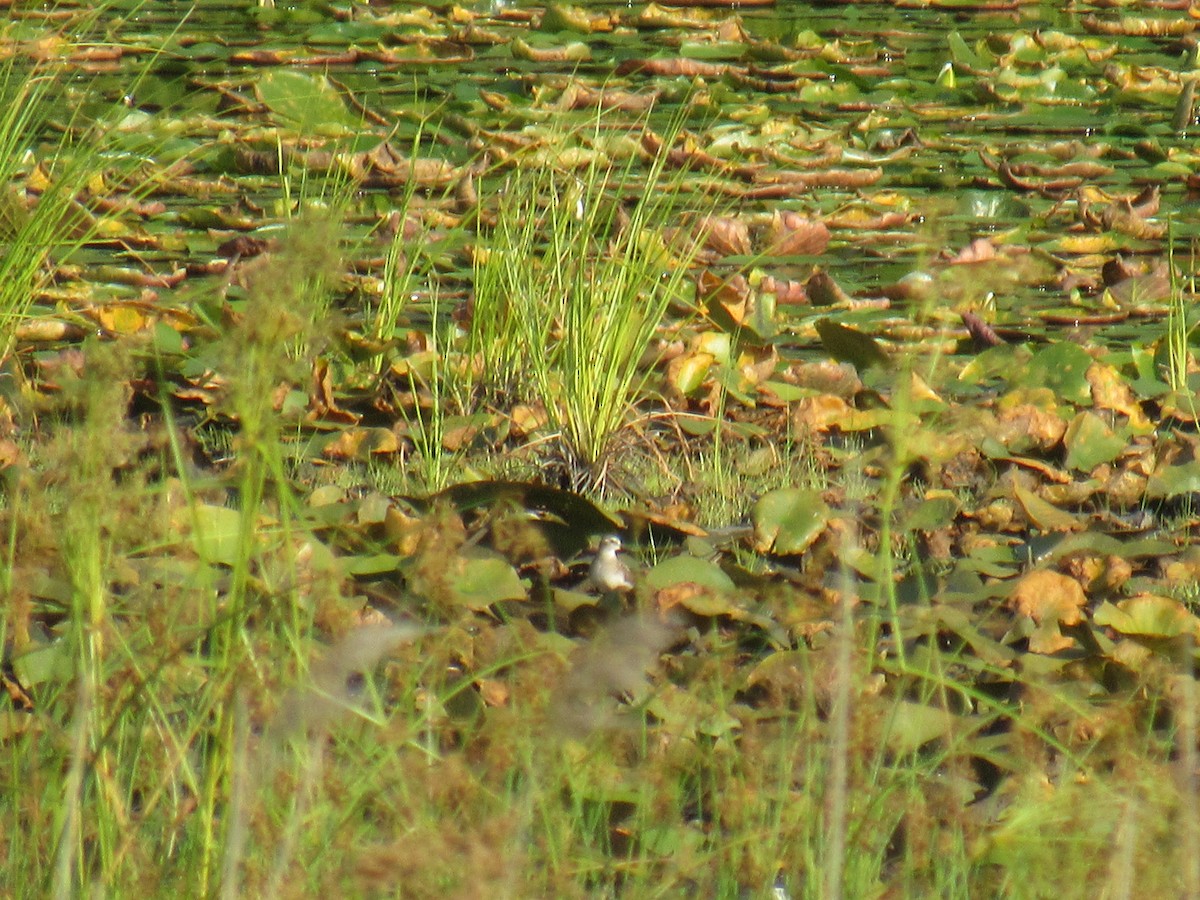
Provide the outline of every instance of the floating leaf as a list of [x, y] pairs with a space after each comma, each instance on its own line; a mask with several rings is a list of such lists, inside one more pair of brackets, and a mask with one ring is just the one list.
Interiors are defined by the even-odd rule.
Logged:
[[1074, 639], [1061, 633], [1059, 624], [1074, 625], [1082, 620], [1082, 611], [1086, 604], [1086, 595], [1077, 581], [1063, 574], [1048, 570], [1036, 570], [1020, 578], [1009, 597], [1010, 606], [1019, 614], [1030, 617], [1039, 627], [1030, 637], [1029, 648], [1034, 653], [1054, 653], [1073, 645]]
[[1110, 462], [1118, 456], [1127, 445], [1126, 439], [1114, 431], [1098, 416], [1090, 412], [1081, 412], [1069, 424], [1064, 435], [1063, 440], [1068, 451], [1065, 466], [1087, 472], [1092, 471], [1096, 466]]
[[889, 363], [887, 355], [873, 338], [858, 331], [826, 318], [817, 321], [815, 326], [824, 347], [836, 361], [851, 363], [861, 372], [875, 365], [885, 366]]
[[401, 557], [391, 554], [376, 554], [371, 556], [357, 556], [349, 557], [345, 563], [345, 569], [348, 574], [361, 577], [366, 576], [378, 575], [396, 571], [401, 561]]
[[934, 496], [930, 496], [923, 500], [920, 505], [907, 516], [904, 522], [904, 531], [929, 531], [951, 525], [960, 508], [960, 504], [956, 497], [948, 492], [943, 492]]
[[1074, 516], [1052, 505], [1034, 493], [1018, 485], [1014, 485], [1014, 495], [1021, 504], [1027, 516], [1034, 525], [1043, 531], [1064, 531], [1077, 530], [1083, 528], [1083, 523]]
[[769, 256], [793, 256], [804, 255], [815, 256], [824, 252], [830, 242], [830, 230], [821, 220], [809, 218], [789, 210], [775, 210], [767, 232], [768, 248], [763, 252]]
[[1145, 496], [1149, 499], [1161, 499], [1200, 492], [1200, 460], [1195, 460], [1190, 462], [1172, 466], [1164, 466], [1156, 469], [1149, 479], [1146, 487]]
[[312, 132], [335, 125], [350, 128], [360, 124], [358, 119], [351, 116], [341, 96], [326, 77], [282, 68], [274, 68], [265, 72], [254, 86], [260, 101], [274, 113], [302, 134]]
[[689, 581], [673, 584], [656, 592], [655, 601], [660, 611], [666, 612], [677, 607], [681, 607], [699, 616], [710, 617], [731, 614], [738, 608], [727, 594], [718, 592], [697, 583]]
[[521, 60], [544, 63], [551, 62], [585, 62], [591, 60], [591, 52], [587, 45], [580, 42], [571, 42], [561, 46], [536, 46], [533, 42], [520, 38], [515, 38], [509, 45], [514, 58]]
[[196, 506], [192, 514], [195, 527], [192, 535], [192, 539], [200, 556], [205, 560], [231, 566], [235, 564], [239, 558], [242, 527], [242, 513], [236, 509], [208, 504], [201, 504]]
[[1200, 638], [1200, 621], [1179, 601], [1166, 597], [1147, 595], [1120, 601], [1116, 604], [1104, 603], [1093, 614], [1092, 619], [1095, 624], [1110, 627], [1121, 634], [1160, 638], [1174, 638], [1185, 634]]
[[690, 583], [718, 592], [732, 592], [735, 586], [731, 578], [714, 562], [689, 555], [682, 555], [669, 558], [659, 563], [646, 574], [645, 582], [651, 589], [662, 590], [679, 584]]
[[787, 488], [773, 491], [760, 498], [750, 514], [754, 525], [755, 544], [760, 551], [786, 555], [801, 554], [812, 545], [828, 525], [831, 512], [818, 491]]
[[594, 607], [598, 605], [601, 598], [596, 594], [555, 588], [552, 593], [555, 605], [569, 614], [582, 607]]
[[557, 32], [568, 31], [587, 34], [598, 32], [607, 32], [613, 29], [614, 19], [607, 13], [593, 13], [582, 7], [565, 4], [548, 4], [541, 19], [540, 28], [546, 31]]
[[891, 717], [885, 739], [889, 749], [898, 756], [915, 752], [931, 741], [951, 737], [962, 718], [945, 709], [909, 701], [899, 701]]
[[1035, 353], [1028, 363], [1019, 382], [1029, 386], [1046, 387], [1054, 391], [1057, 396], [1072, 403], [1085, 404], [1091, 400], [1090, 384], [1087, 379], [1087, 372], [1093, 358], [1079, 345], [1067, 342], [1054, 344]]
[[13, 659], [13, 669], [20, 682], [25, 688], [32, 689], [46, 682], [66, 682], [70, 680], [73, 670], [68, 648], [61, 641], [41, 646]]
[[511, 565], [504, 559], [498, 556], [484, 556], [466, 559], [451, 580], [451, 589], [457, 602], [472, 610], [483, 611], [499, 602], [507, 600], [524, 600], [527, 596], [527, 588]]

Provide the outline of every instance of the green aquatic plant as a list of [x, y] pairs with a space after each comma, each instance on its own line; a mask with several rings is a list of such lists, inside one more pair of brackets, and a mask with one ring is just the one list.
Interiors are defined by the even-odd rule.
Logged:
[[40, 289], [53, 278], [53, 263], [84, 243], [93, 230], [94, 220], [78, 199], [104, 166], [99, 147], [74, 138], [72, 128], [47, 133], [49, 120], [69, 108], [63, 99], [61, 75], [51, 64], [33, 64], [14, 55], [0, 63], [0, 360], [11, 352], [17, 328], [26, 321]]
[[689, 265], [704, 237], [700, 231], [667, 230], [678, 221], [682, 174], [667, 174], [665, 149], [640, 173], [631, 161], [619, 166], [598, 153], [580, 171], [568, 172], [531, 164], [504, 180], [495, 229], [475, 252], [474, 302], [468, 344], [473, 384], [488, 394], [530, 400], [540, 405], [555, 436], [569, 481], [579, 488], [605, 485], [617, 436], [643, 392], [648, 377], [647, 356], [671, 303], [686, 304]]

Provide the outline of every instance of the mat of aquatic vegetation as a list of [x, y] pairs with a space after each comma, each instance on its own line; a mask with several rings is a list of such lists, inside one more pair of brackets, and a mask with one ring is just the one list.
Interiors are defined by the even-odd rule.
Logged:
[[[12, 4], [0, 40], [4, 57], [65, 76], [61, 112], [36, 142], [13, 196], [30, 205], [55, 167], [43, 150], [77, 133], [108, 175], [78, 199], [90, 212], [86, 244], [53, 263], [7, 362], [0, 454], [5, 473], [8, 688], [25, 714], [5, 720], [8, 742], [50, 732], [72, 708], [72, 621], [80, 609], [79, 529], [99, 531], [100, 632], [133, 635], [95, 652], [120, 711], [148, 697], [165, 722], [210, 675], [205, 646], [232, 615], [253, 643], [283, 620], [310, 622], [336, 662], [313, 691], [339, 699], [350, 676], [375, 675], [388, 716], [423, 704], [421, 765], [479, 764], [446, 780], [460, 792], [494, 790], [522, 766], [495, 747], [527, 713], [569, 748], [605, 746], [560, 787], [593, 824], [569, 850], [525, 849], [527, 865], [585, 857], [596, 869], [578, 883], [628, 886], [630, 860], [667, 886], [812, 885], [828, 859], [821, 829], [850, 823], [851, 852], [875, 861], [857, 888], [940, 889], [938, 855], [961, 853], [976, 889], [1012, 888], [1013, 871], [1077, 874], [1082, 895], [1133, 870], [1175, 892], [1199, 882], [1182, 853], [1194, 825], [1163, 833], [1194, 795], [1194, 702], [1197, 553], [1190, 545], [1200, 484], [1193, 348], [1198, 16], [1190, 5], [910, 2], [762, 6], [295, 5], [110, 7], [79, 43], [69, 6], [52, 13]], [[516, 178], [541, 171], [573, 201], [628, 206], [664, 186], [675, 194], [675, 221], [660, 224], [664, 255], [690, 235], [688, 292], [674, 299], [646, 362], [650, 373], [600, 474], [571, 472], [600, 462], [555, 454], [544, 408], [517, 383], [470, 406], [440, 380], [468, 369], [474, 280]], [[470, 855], [459, 872], [434, 850], [452, 839], [423, 819], [421, 866], [377, 834], [358, 860], [330, 862], [328, 872], [501, 881], [513, 873]], [[631, 598], [599, 598], [584, 582], [589, 541], [618, 530], [644, 565]], [[304, 664], [291, 658], [276, 673], [245, 662], [257, 723], [290, 717], [323, 734], [334, 726], [275, 697]], [[392, 621], [422, 622], [392, 654], [337, 642]], [[507, 819], [467, 802], [452, 826], [504, 847]], [[131, 816], [192, 828], [180, 799]], [[804, 745], [785, 767], [762, 748], [782, 734]], [[674, 767], [686, 774], [669, 802], [649, 784]], [[759, 805], [730, 788], [775, 792]], [[850, 758], [838, 779], [826, 747]]]

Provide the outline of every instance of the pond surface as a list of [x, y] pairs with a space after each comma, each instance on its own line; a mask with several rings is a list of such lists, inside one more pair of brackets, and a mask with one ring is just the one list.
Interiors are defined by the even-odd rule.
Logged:
[[[707, 260], [719, 272], [757, 269], [775, 278], [803, 283], [818, 264], [851, 299], [892, 298], [838, 314], [866, 331], [905, 343], [957, 323], [959, 311], [984, 308], [992, 325], [1032, 336], [1057, 337], [1081, 319], [1093, 339], [1154, 342], [1162, 325], [1144, 323], [1166, 310], [1161, 278], [1111, 291], [1100, 267], [1120, 255], [1134, 258], [1132, 276], [1143, 277], [1165, 253], [1165, 221], [1172, 219], [1178, 257], [1187, 260], [1197, 233], [1192, 108], [1195, 21], [1183, 11], [1055, 4], [785, 3], [765, 7], [686, 9], [608, 3], [575, 8], [490, 3], [438, 8], [407, 4], [279, 6], [153, 4], [120, 21], [115, 10], [98, 23], [103, 39], [123, 47], [121, 58], [81, 60], [79, 103], [112, 118], [108, 103], [128, 95], [124, 143], [160, 162], [183, 158], [195, 169], [186, 195], [166, 185], [154, 192], [169, 212], [138, 226], [154, 237], [119, 261], [162, 271], [211, 255], [216, 247], [207, 227], [267, 228], [279, 220], [281, 184], [239, 149], [267, 155], [284, 146], [362, 151], [384, 141], [445, 165], [420, 191], [437, 208], [467, 166], [485, 160], [499, 176], [523, 159], [570, 170], [604, 153], [623, 166], [644, 127], [659, 133], [682, 115], [685, 139], [705, 155], [683, 183], [699, 213], [724, 210], [753, 225], [784, 209], [820, 219], [831, 229], [829, 245], [813, 256], [773, 258], [754, 245], [750, 254]], [[333, 88], [303, 116], [262, 82], [285, 68], [329, 81]], [[363, 190], [355, 206], [358, 229], [376, 226], [405, 185]], [[811, 341], [812, 308], [787, 306], [770, 338], [788, 346]], [[996, 259], [976, 264], [969, 279], [947, 277], [944, 263], [977, 238], [988, 238]], [[913, 300], [893, 285], [915, 272], [931, 273], [939, 289]], [[442, 273], [464, 293], [470, 278], [460, 256], [448, 255]], [[1154, 207], [1121, 208], [1145, 189], [1159, 191]], [[236, 205], [261, 211], [256, 218], [230, 215]], [[32, 16], [13, 30], [42, 27]]]

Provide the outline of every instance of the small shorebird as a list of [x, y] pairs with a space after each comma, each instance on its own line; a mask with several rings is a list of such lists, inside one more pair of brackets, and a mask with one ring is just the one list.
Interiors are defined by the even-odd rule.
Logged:
[[631, 572], [624, 562], [617, 556], [622, 547], [620, 538], [615, 535], [609, 535], [602, 538], [589, 570], [589, 578], [596, 587], [607, 593], [612, 593], [630, 590], [634, 587]]

